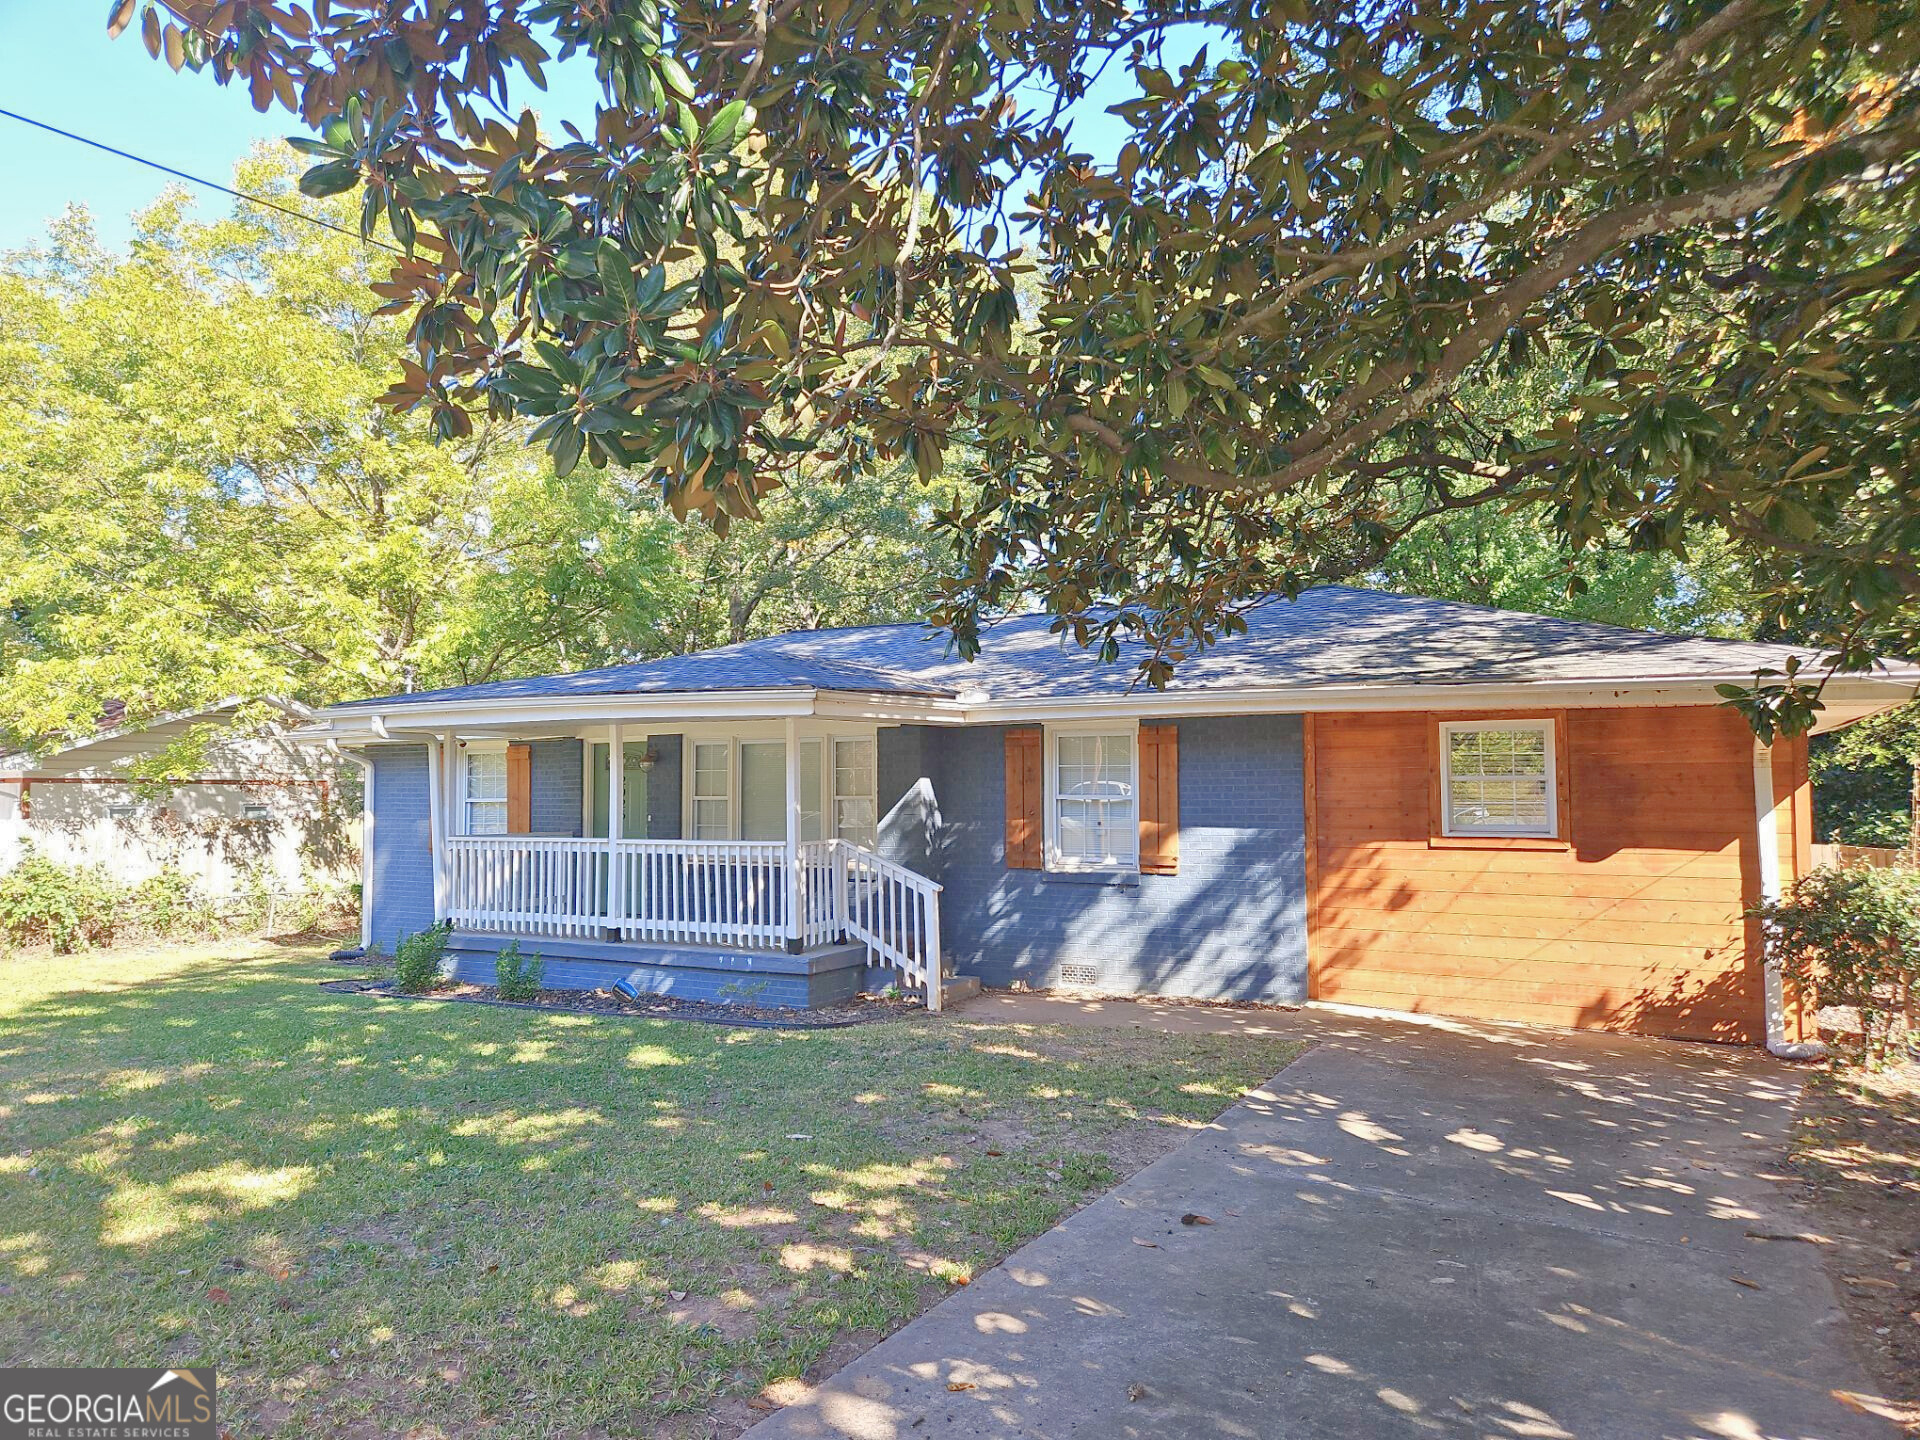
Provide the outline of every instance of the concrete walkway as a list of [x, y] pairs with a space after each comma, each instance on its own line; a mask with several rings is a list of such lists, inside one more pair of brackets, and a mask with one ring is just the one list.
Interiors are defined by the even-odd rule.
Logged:
[[[1212, 1014], [1317, 1039], [1318, 1046], [1196, 1138], [1019, 1251], [750, 1433], [753, 1439], [929, 1440], [933, 1437], [1221, 1437], [1520, 1436], [1559, 1440], [1892, 1436], [1893, 1428], [1840, 1405], [1829, 1392], [1869, 1388], [1843, 1340], [1838, 1309], [1814, 1244], [1788, 1239], [1808, 1224], [1787, 1202], [1795, 1187], [1766, 1178], [1787, 1134], [1799, 1082], [1792, 1071], [1753, 1051], [1446, 1023], [1422, 1026], [1318, 1013], [1165, 1009], [1182, 1026]], [[1134, 1007], [1106, 1005], [1077, 1023], [1134, 1023]], [[1049, 1001], [1024, 1001], [1021, 1019], [1073, 1019]], [[986, 996], [968, 1018], [1016, 1018]]]

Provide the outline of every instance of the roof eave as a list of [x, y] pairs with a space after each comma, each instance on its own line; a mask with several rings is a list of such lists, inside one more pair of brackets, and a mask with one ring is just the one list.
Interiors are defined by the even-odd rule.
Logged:
[[[531, 697], [355, 706], [324, 711], [295, 736], [350, 745], [414, 739], [465, 728], [502, 729], [643, 720], [666, 723], [723, 720], [810, 718], [947, 725], [1030, 723], [1104, 716], [1151, 718], [1360, 711], [1557, 709], [1721, 704], [1716, 685], [1752, 683], [1751, 673], [1717, 675], [1656, 676], [1608, 679], [1190, 688], [1067, 697], [999, 698], [977, 692], [958, 698], [802, 688]], [[1909, 701], [1920, 687], [1920, 667], [1902, 667], [1868, 675], [1837, 675], [1827, 682], [1818, 730], [1829, 730]]]
[[937, 696], [818, 690], [804, 686], [762, 689], [512, 697], [442, 701], [409, 701], [386, 707], [363, 703], [321, 711], [312, 724], [295, 733], [307, 738], [351, 745], [420, 738], [437, 733], [471, 727], [551, 726], [570, 722], [589, 725], [638, 720], [673, 722], [740, 719], [829, 718], [923, 722], [953, 709], [955, 703]]

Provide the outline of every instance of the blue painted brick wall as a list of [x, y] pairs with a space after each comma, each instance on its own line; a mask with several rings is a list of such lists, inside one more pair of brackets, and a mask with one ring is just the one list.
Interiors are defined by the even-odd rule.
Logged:
[[365, 753], [373, 768], [372, 895], [366, 898], [371, 910], [371, 943], [391, 956], [400, 938], [433, 924], [433, 892], [429, 829], [428, 759], [425, 745], [368, 748]]
[[1003, 730], [984, 726], [917, 737], [882, 729], [882, 812], [895, 810], [913, 782], [925, 780], [936, 799], [935, 856], [925, 869], [942, 883], [943, 942], [953, 971], [978, 975], [989, 985], [1060, 983], [1062, 965], [1091, 967], [1103, 988], [1175, 995], [1275, 1001], [1302, 1000], [1306, 993], [1302, 730], [1298, 716], [1211, 718], [1179, 721], [1180, 861], [1177, 875], [1127, 876], [1124, 881], [1005, 868]]
[[583, 744], [575, 738], [530, 742], [530, 826], [533, 834], [577, 837], [583, 833]]

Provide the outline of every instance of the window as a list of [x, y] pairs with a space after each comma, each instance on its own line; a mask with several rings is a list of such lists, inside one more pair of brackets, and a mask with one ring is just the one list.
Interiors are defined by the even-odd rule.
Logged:
[[1552, 721], [1506, 722], [1450, 722], [1441, 725], [1443, 834], [1451, 836], [1553, 837], [1557, 832], [1554, 738]]
[[1109, 733], [1064, 733], [1055, 735], [1050, 847], [1052, 859], [1057, 868], [1129, 868], [1137, 864], [1138, 848], [1134, 735], [1128, 732]]
[[839, 838], [869, 849], [877, 846], [877, 769], [875, 740], [867, 738], [836, 738], [834, 742], [834, 833]]
[[108, 812], [110, 818], [116, 821], [124, 821], [134, 819], [138, 812], [138, 807], [131, 803], [117, 803], [109, 806]]
[[783, 840], [786, 834], [785, 795], [786, 779], [784, 742], [744, 741], [739, 745], [741, 792], [741, 839], [753, 841]]
[[718, 840], [731, 838], [730, 742], [697, 742], [693, 747], [693, 778], [691, 807], [692, 829], [691, 838], [698, 840]]
[[802, 739], [800, 743], [800, 773], [799, 777], [801, 814], [800, 840], [817, 841], [824, 838], [823, 784], [824, 778], [824, 741], [817, 739]]
[[271, 817], [271, 808], [265, 803], [247, 803], [242, 806], [241, 815], [242, 821], [259, 823], [269, 821]]
[[463, 833], [471, 835], [506, 834], [508, 829], [507, 762], [504, 748], [469, 748], [463, 752]]

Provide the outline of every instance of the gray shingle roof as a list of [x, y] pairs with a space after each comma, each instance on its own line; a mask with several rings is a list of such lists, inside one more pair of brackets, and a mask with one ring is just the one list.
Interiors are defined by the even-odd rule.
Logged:
[[[1295, 603], [1277, 599], [1250, 612], [1246, 635], [1233, 637], [1177, 666], [1170, 690], [1181, 692], [1362, 684], [1502, 684], [1565, 681], [1750, 679], [1761, 668], [1781, 669], [1792, 647], [1653, 633], [1369, 590], [1330, 586], [1309, 590]], [[1050, 632], [1047, 616], [1021, 616], [1002, 621], [984, 633], [980, 660], [970, 664], [950, 653], [945, 634], [914, 624], [797, 632], [691, 654], [564, 675], [458, 687], [353, 703], [385, 706], [433, 702], [803, 688], [938, 697], [981, 691], [994, 701], [1122, 695], [1135, 683], [1137, 651], [1109, 665]]]

